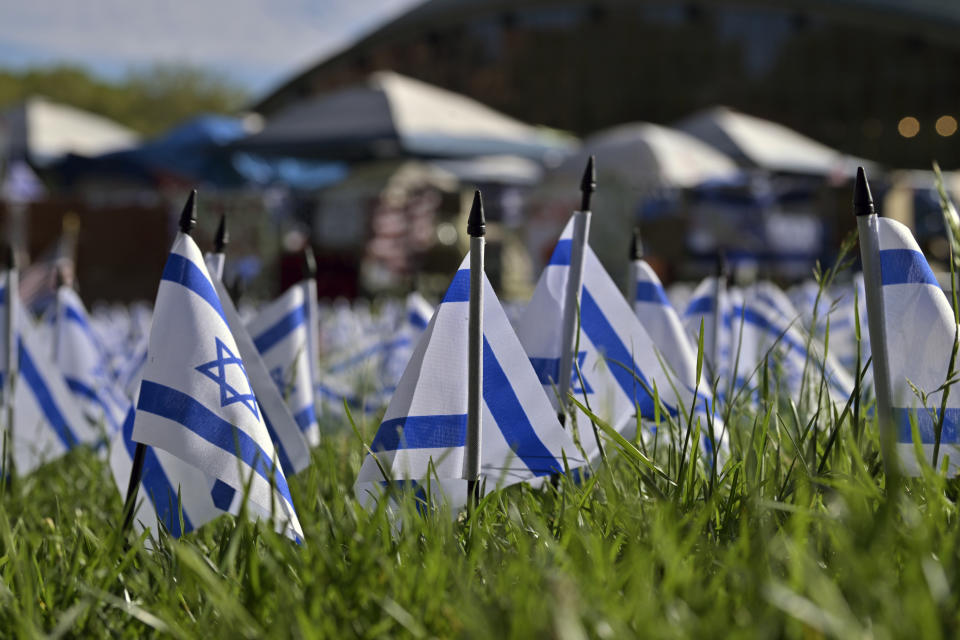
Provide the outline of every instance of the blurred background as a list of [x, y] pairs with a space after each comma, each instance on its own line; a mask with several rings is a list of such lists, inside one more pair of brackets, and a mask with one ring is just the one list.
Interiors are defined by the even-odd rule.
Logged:
[[231, 235], [225, 278], [256, 297], [270, 298], [299, 278], [302, 250], [310, 244], [318, 257], [320, 298], [441, 293], [467, 248], [466, 215], [474, 188], [482, 188], [488, 220], [487, 274], [505, 299], [525, 299], [578, 199], [579, 179], [589, 154], [597, 155], [598, 185], [590, 242], [614, 278], [625, 278], [631, 228], [640, 227], [647, 257], [666, 282], [708, 275], [722, 250], [736, 271], [790, 283], [808, 276], [816, 261], [832, 262], [843, 239], [855, 226], [850, 206], [852, 178], [858, 164], [867, 167], [882, 213], [910, 225], [932, 261], [946, 261], [948, 249], [930, 163], [940, 161], [950, 191], [960, 184], [951, 170], [960, 163], [960, 4], [943, 0], [674, 1], [670, 0], [361, 0], [316, 2], [244, 0], [199, 3], [38, 0], [5, 9], [0, 29], [0, 217], [24, 265], [23, 295], [39, 304], [53, 292], [53, 264], [70, 264], [86, 302], [152, 300], [180, 209], [190, 188], [199, 189], [199, 246], [207, 250], [220, 214], [226, 214]]

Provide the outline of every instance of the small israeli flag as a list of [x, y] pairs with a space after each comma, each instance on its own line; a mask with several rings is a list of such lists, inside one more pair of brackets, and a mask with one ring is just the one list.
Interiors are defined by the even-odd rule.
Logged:
[[[943, 414], [941, 408], [944, 392], [941, 388], [947, 380], [956, 333], [958, 329], [950, 303], [907, 226], [887, 218], [877, 218], [879, 237], [879, 261], [881, 276], [881, 300], [886, 334], [886, 355], [890, 373], [891, 402], [897, 437], [899, 458], [908, 473], [916, 474], [919, 470], [914, 449], [911, 424], [914, 420], [919, 432], [920, 444], [927, 461], [931, 463], [936, 441], [936, 427], [942, 419], [938, 465], [949, 456], [949, 476], [960, 472], [960, 389], [951, 386]], [[922, 394], [928, 394], [925, 402], [913, 391], [912, 385]], [[873, 351], [883, 347], [874, 343]]]
[[687, 334], [679, 315], [670, 302], [659, 278], [649, 264], [644, 259], [633, 260], [634, 280], [633, 284], [634, 306], [635, 313], [658, 350], [680, 380], [695, 380], [697, 355], [696, 348]]
[[392, 394], [410, 358], [420, 336], [426, 328], [434, 312], [434, 307], [417, 292], [412, 292], [407, 297], [404, 316], [391, 342], [392, 346], [385, 356], [382, 366], [381, 378], [384, 393]]
[[236, 342], [230, 330], [225, 310], [193, 239], [179, 232], [164, 268], [154, 310], [146, 364], [136, 406], [132, 440], [169, 452], [213, 479], [212, 486], [179, 486], [180, 491], [204, 491], [211, 494], [216, 507], [236, 513], [239, 500], [249, 482], [248, 505], [257, 515], [275, 516], [278, 528], [297, 540], [303, 537], [284, 472]]
[[131, 401], [117, 385], [109, 372], [110, 360], [108, 353], [92, 326], [85, 307], [76, 292], [68, 286], [60, 286], [57, 292], [55, 332], [54, 340], [57, 364], [76, 400], [89, 420], [95, 424], [104, 423], [111, 434], [119, 430], [131, 406]]
[[[821, 380], [825, 382], [825, 389], [833, 402], [842, 404], [846, 402], [853, 390], [853, 380], [832, 355], [824, 353], [823, 344], [799, 329], [799, 313], [788, 319], [791, 308], [784, 306], [782, 299], [777, 306], [772, 305], [769, 290], [731, 291], [731, 372], [736, 389], [757, 387], [759, 367], [764, 360], [778, 369], [785, 390], [794, 397], [805, 387], [812, 395], [818, 394]], [[806, 386], [802, 380], [807, 375]]]
[[275, 301], [262, 309], [247, 323], [247, 330], [262, 357], [271, 377], [283, 396], [297, 424], [311, 446], [319, 445], [320, 435], [315, 408], [314, 387], [309, 361], [308, 320], [309, 316], [308, 303], [303, 286], [293, 286]]
[[[94, 443], [101, 439], [102, 432], [86, 421], [63, 377], [49, 357], [49, 346], [41, 344], [22, 305], [14, 304], [13, 314], [15, 325], [12, 335], [16, 341], [18, 370], [14, 378], [12, 449], [14, 465], [18, 474], [27, 474], [42, 464], [56, 459], [75, 446]], [[8, 359], [4, 337], [7, 333], [7, 313], [6, 306], [9, 302], [5, 276], [0, 290], [0, 380], [6, 389], [9, 373], [6, 369]], [[3, 424], [7, 426], [7, 416], [3, 415]]]
[[731, 326], [732, 320], [731, 306], [728, 293], [725, 287], [719, 287], [717, 276], [709, 276], [700, 282], [691, 295], [683, 315], [683, 322], [688, 334], [696, 344], [699, 340], [701, 325], [703, 329], [703, 358], [714, 380], [719, 380], [718, 389], [722, 391], [726, 386], [730, 373], [731, 346], [732, 338]]
[[[454, 509], [467, 503], [467, 482], [463, 480], [467, 421], [468, 374], [467, 367], [470, 274], [468, 254], [417, 345], [371, 445], [372, 455], [366, 456], [354, 487], [360, 500], [367, 501], [382, 494], [387, 481], [412, 481], [419, 485], [429, 481]], [[569, 434], [563, 430], [488, 280], [484, 277], [482, 426], [481, 471], [488, 490], [519, 482], [537, 480], [564, 471], [563, 454], [572, 468], [584, 464]], [[381, 466], [390, 477], [384, 477]]]
[[[604, 421], [629, 437], [635, 430], [637, 409], [643, 418], [653, 419], [655, 415], [654, 383], [657, 387], [662, 408], [671, 415], [688, 415], [692, 406], [701, 417], [713, 409], [713, 400], [704, 380], [697, 386], [695, 371], [672, 372], [660, 357], [652, 340], [592, 250], [588, 245], [585, 249], [580, 310], [580, 331], [570, 390]], [[556, 389], [561, 353], [561, 319], [566, 293], [571, 251], [572, 219], [565, 229], [538, 283], [531, 300], [518, 323], [518, 335], [540, 381], [555, 407], [559, 406]], [[599, 454], [599, 447], [587, 416], [579, 411], [576, 421], [581, 443], [591, 460]], [[707, 423], [702, 421], [703, 434], [708, 434]]]

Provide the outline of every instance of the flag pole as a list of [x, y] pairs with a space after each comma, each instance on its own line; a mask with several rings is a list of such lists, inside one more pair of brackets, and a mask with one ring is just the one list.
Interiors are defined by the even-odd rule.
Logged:
[[18, 316], [15, 307], [18, 301], [19, 281], [15, 248], [11, 242], [6, 248], [7, 252], [6, 313], [6, 326], [5, 343], [7, 360], [5, 364], [7, 374], [4, 380], [3, 388], [5, 409], [7, 441], [6, 446], [7, 459], [3, 460], [3, 478], [13, 478], [13, 459], [15, 414], [14, 399], [16, 380], [18, 373], [19, 357], [16, 326]]
[[[123, 530], [127, 531], [132, 526], [135, 510], [135, 505], [142, 476], [146, 450], [146, 444], [138, 442], [135, 449], [132, 467], [125, 501]], [[192, 189], [179, 218], [179, 231], [189, 236], [197, 222], [196, 211], [196, 200], [197, 190]]]
[[213, 271], [210, 275], [218, 280], [222, 280], [225, 263], [225, 250], [230, 239], [226, 224], [226, 214], [221, 214], [220, 220], [216, 231], [214, 240], [213, 263]]
[[307, 355], [309, 362], [309, 370], [311, 377], [311, 395], [315, 409], [319, 411], [319, 404], [317, 388], [320, 382], [319, 360], [320, 356], [320, 340], [319, 331], [320, 323], [318, 307], [317, 280], [317, 265], [314, 252], [308, 241], [304, 249], [302, 281], [305, 290], [307, 307]]
[[869, 185], [862, 167], [858, 167], [853, 200], [853, 209], [856, 216], [865, 289], [868, 326], [870, 337], [880, 439], [886, 475], [894, 478], [898, 473], [895, 442], [895, 432], [892, 420], [890, 370], [888, 360], [881, 271], [879, 258], [880, 250], [878, 220]]
[[476, 505], [480, 499], [481, 437], [483, 375], [483, 306], [485, 222], [481, 193], [478, 189], [475, 193], [467, 225], [467, 232], [470, 238], [470, 277], [468, 335], [468, 382], [467, 427], [465, 453], [464, 476], [467, 481], [468, 504]]
[[722, 304], [726, 297], [726, 288], [729, 275], [729, 267], [724, 249], [718, 249], [717, 253], [716, 274], [714, 301], [713, 352], [711, 356], [715, 378], [719, 378], [722, 372], [721, 359], [721, 342], [723, 318]]
[[640, 274], [639, 270], [638, 263], [643, 257], [642, 241], [639, 226], [635, 226], [633, 230], [629, 252], [629, 278], [627, 299], [630, 303], [631, 309], [634, 309], [637, 301], [637, 286]]
[[567, 284], [562, 315], [561, 351], [556, 383], [558, 387], [560, 402], [560, 408], [557, 418], [564, 424], [573, 369], [574, 354], [578, 309], [580, 304], [583, 275], [583, 260], [588, 239], [591, 214], [591, 198], [596, 189], [595, 157], [590, 155], [581, 182], [581, 206], [579, 211], [575, 211], [573, 215], [574, 222], [570, 253], [570, 259]]

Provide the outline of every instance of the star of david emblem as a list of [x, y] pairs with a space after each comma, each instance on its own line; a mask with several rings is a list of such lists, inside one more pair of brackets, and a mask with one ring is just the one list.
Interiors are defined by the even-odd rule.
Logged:
[[[197, 366], [196, 370], [209, 378], [218, 384], [220, 389], [220, 402], [223, 407], [239, 402], [248, 408], [259, 422], [259, 414], [256, 398], [252, 391], [250, 383], [240, 358], [233, 354], [230, 350], [219, 338], [215, 338], [217, 353], [217, 359]], [[227, 369], [232, 365], [238, 366], [249, 393], [241, 393], [227, 381]]]

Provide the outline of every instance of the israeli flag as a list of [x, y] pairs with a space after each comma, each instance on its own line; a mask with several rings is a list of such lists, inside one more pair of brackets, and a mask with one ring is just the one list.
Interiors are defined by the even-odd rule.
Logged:
[[745, 292], [737, 290], [731, 291], [731, 362], [730, 369], [735, 389], [755, 390], [759, 383], [759, 369], [765, 361], [776, 373], [786, 392], [795, 398], [804, 388], [815, 398], [819, 393], [821, 380], [828, 395], [833, 402], [841, 404], [846, 402], [853, 390], [853, 380], [833, 356], [825, 352], [822, 344], [815, 338], [803, 332], [799, 326], [799, 313], [787, 318], [793, 306], [776, 296], [772, 296], [770, 287], [753, 287]]
[[392, 394], [410, 358], [420, 336], [426, 328], [434, 312], [434, 307], [417, 292], [412, 292], [407, 296], [404, 315], [392, 341], [392, 346], [386, 354], [382, 365], [381, 378], [384, 392]]
[[310, 366], [308, 323], [309, 314], [308, 303], [303, 287], [293, 286], [275, 301], [262, 309], [247, 325], [247, 329], [268, 370], [270, 375], [283, 397], [298, 426], [311, 446], [319, 445], [320, 435], [315, 408], [314, 387]]
[[[635, 432], [637, 408], [643, 418], [650, 420], [655, 416], [654, 385], [656, 385], [663, 410], [673, 416], [688, 415], [692, 406], [701, 417], [713, 409], [713, 400], [704, 380], [699, 385], [690, 371], [673, 373], [657, 352], [653, 341], [633, 312], [631, 308], [588, 245], [585, 249], [580, 310], [580, 331], [570, 390], [600, 418], [627, 436]], [[518, 336], [543, 387], [554, 403], [554, 407], [559, 407], [556, 388], [561, 354], [561, 318], [566, 293], [570, 259], [573, 220], [566, 227], [518, 325]], [[580, 443], [591, 460], [599, 454], [599, 447], [587, 416], [578, 410], [576, 420]], [[703, 433], [708, 434], [707, 422], [702, 420]], [[721, 434], [718, 420], [716, 434]]]
[[[897, 430], [899, 458], [908, 473], [919, 473], [912, 435], [911, 420], [915, 420], [925, 458], [931, 463], [936, 440], [936, 426], [942, 417], [942, 429], [938, 465], [949, 456], [949, 476], [960, 472], [960, 390], [955, 386], [950, 388], [944, 413], [940, 412], [943, 393], [941, 387], [946, 382], [957, 329], [951, 306], [909, 229], [900, 223], [888, 218], [878, 218], [879, 244], [879, 258], [882, 286], [881, 299], [886, 336], [887, 361], [890, 370], [891, 398], [894, 425]], [[911, 386], [928, 395], [925, 404]], [[874, 350], [883, 347], [873, 344]]]
[[726, 387], [730, 373], [731, 346], [732, 336], [732, 311], [727, 288], [718, 286], [718, 277], [710, 276], [700, 282], [691, 295], [683, 315], [684, 326], [694, 344], [698, 344], [702, 324], [703, 332], [703, 358], [712, 376], [712, 381], [718, 381], [718, 388], [721, 392]]
[[[15, 325], [12, 335], [16, 342], [18, 369], [14, 378], [13, 412], [12, 447], [14, 465], [18, 474], [27, 474], [43, 464], [56, 459], [74, 447], [83, 444], [92, 444], [102, 439], [102, 432], [86, 421], [63, 377], [49, 357], [49, 347], [39, 340], [22, 305], [14, 303], [13, 316]], [[0, 383], [8, 385], [6, 341], [2, 338], [7, 335], [8, 299], [7, 275], [3, 275], [3, 285], [0, 289]], [[5, 414], [2, 418], [4, 426], [9, 426]]]
[[647, 262], [641, 259], [633, 262], [634, 281], [633, 285], [634, 309], [638, 318], [658, 350], [680, 380], [695, 380], [697, 355], [696, 348], [687, 334], [679, 315], [670, 302], [659, 278]]
[[215, 505], [236, 514], [246, 486], [249, 482], [248, 507], [262, 516], [276, 515], [278, 528], [297, 540], [303, 537], [284, 472], [236, 342], [230, 330], [224, 306], [202, 260], [199, 249], [190, 237], [179, 232], [164, 268], [155, 306], [147, 358], [137, 403], [132, 440], [166, 451], [215, 479], [209, 486], [180, 486], [181, 491], [203, 491], [211, 493]]
[[117, 385], [110, 374], [109, 354], [94, 330], [84, 305], [75, 291], [67, 286], [61, 286], [57, 292], [55, 332], [55, 358], [68, 386], [87, 417], [94, 424], [105, 424], [111, 434], [116, 433], [121, 427], [131, 406], [131, 401]]
[[[470, 273], [468, 255], [464, 260], [415, 349], [370, 448], [374, 452], [363, 461], [354, 489], [362, 502], [380, 496], [389, 480], [411, 481], [419, 486], [429, 481], [455, 510], [467, 502], [467, 482], [463, 479], [467, 417], [467, 367]], [[562, 428], [488, 280], [484, 276], [483, 347], [483, 389], [481, 473], [488, 490], [524, 481], [536, 481], [564, 471], [563, 454], [572, 468], [584, 464], [569, 434]], [[380, 467], [390, 476], [385, 479]]]

